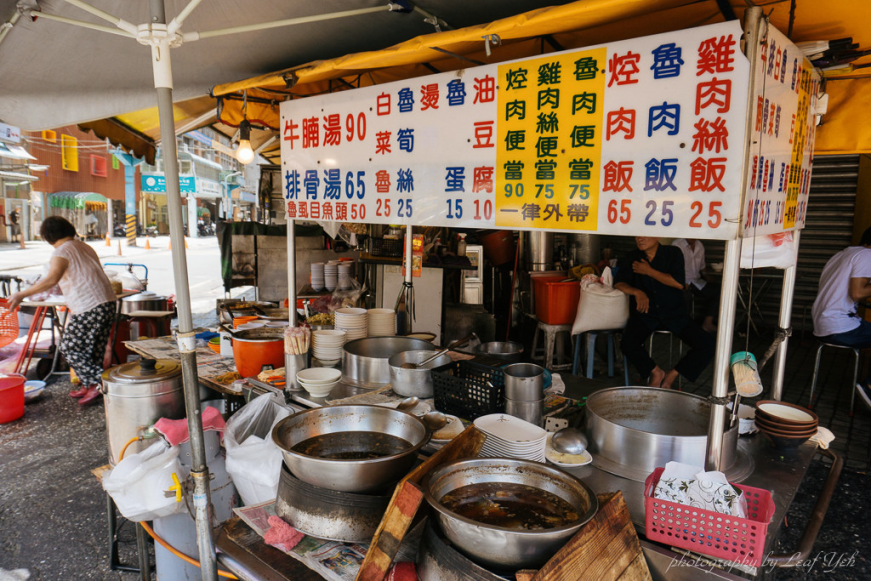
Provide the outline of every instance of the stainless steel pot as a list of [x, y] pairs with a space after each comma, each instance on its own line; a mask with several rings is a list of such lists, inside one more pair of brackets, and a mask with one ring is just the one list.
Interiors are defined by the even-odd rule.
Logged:
[[[186, 417], [180, 363], [170, 359], [142, 359], [135, 362], [125, 364], [108, 369], [102, 375], [110, 464], [115, 465], [120, 460], [119, 454], [127, 442], [140, 435], [160, 418], [179, 419]], [[143, 450], [153, 442], [149, 440], [132, 443], [124, 454], [128, 456]]]
[[545, 369], [538, 365], [530, 363], [517, 363], [503, 367], [506, 399], [522, 402], [538, 402], [543, 398], [544, 380]]
[[479, 344], [475, 349], [475, 352], [492, 356], [503, 360], [507, 362], [514, 363], [519, 362], [523, 353], [523, 345], [516, 342], [510, 342], [494, 341]]
[[[646, 387], [617, 387], [598, 391], [587, 397], [586, 428], [595, 465], [605, 471], [636, 481], [642, 481], [658, 467], [663, 467], [669, 460], [704, 467], [710, 414], [710, 403], [700, 396], [672, 390]], [[727, 476], [736, 459], [738, 424], [725, 432], [721, 465]]]
[[[429, 433], [422, 421], [408, 413], [378, 406], [362, 405], [345, 405], [317, 408], [296, 413], [279, 422], [272, 431], [273, 440], [282, 451], [285, 463], [293, 475], [307, 483], [338, 491], [365, 493], [381, 491], [388, 485], [402, 478], [412, 468], [418, 451], [429, 441]], [[358, 460], [338, 460], [313, 457], [291, 450], [296, 444], [317, 436], [339, 432], [369, 432], [384, 433], [401, 438], [412, 445], [399, 454], [372, 459]]]
[[401, 352], [415, 350], [422, 350], [435, 351], [435, 346], [427, 341], [405, 337], [374, 337], [358, 339], [344, 344], [343, 359], [343, 381], [354, 386], [366, 388], [378, 388], [391, 383], [391, 374], [389, 362], [390, 357]]
[[[440, 467], [429, 475], [423, 483], [425, 499], [437, 512], [437, 521], [444, 534], [457, 548], [471, 559], [489, 568], [515, 571], [523, 568], [540, 566], [553, 556], [599, 509], [596, 494], [586, 484], [566, 473], [536, 462], [515, 459], [493, 458], [477, 458], [454, 462]], [[484, 524], [466, 518], [446, 509], [440, 501], [446, 494], [461, 487], [484, 482], [523, 484], [549, 492], [565, 500], [578, 510], [581, 519], [562, 527], [536, 531], [516, 530]]]
[[392, 389], [396, 394], [408, 397], [415, 396], [422, 398], [431, 398], [434, 394], [433, 380], [431, 370], [440, 366], [449, 364], [452, 360], [448, 354], [443, 354], [423, 366], [416, 369], [401, 368], [404, 363], [419, 363], [434, 355], [432, 350], [415, 350], [407, 351], [391, 356], [388, 361], [390, 368]]
[[129, 314], [138, 311], [168, 311], [168, 301], [167, 297], [157, 295], [150, 292], [144, 292], [124, 298], [121, 302], [121, 314]]

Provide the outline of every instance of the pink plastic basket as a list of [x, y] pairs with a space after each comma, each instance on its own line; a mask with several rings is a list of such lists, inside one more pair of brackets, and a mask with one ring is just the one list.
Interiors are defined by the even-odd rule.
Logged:
[[749, 518], [741, 518], [654, 498], [653, 493], [665, 468], [658, 468], [645, 480], [645, 519], [646, 535], [648, 539], [713, 557], [756, 567], [762, 563], [768, 525], [775, 511], [774, 503], [770, 491], [738, 484], [732, 484], [743, 491], [746, 499]]

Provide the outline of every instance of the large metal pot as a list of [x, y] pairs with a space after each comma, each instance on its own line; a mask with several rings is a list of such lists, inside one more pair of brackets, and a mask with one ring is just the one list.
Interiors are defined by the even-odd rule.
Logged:
[[[185, 403], [181, 377], [182, 373], [180, 363], [170, 359], [143, 359], [111, 368], [103, 373], [102, 378], [110, 461], [113, 466], [120, 460], [119, 454], [127, 442], [140, 435], [160, 418], [180, 419], [185, 417]], [[124, 454], [128, 456], [143, 450], [153, 442], [148, 439], [131, 444]]]
[[[408, 413], [385, 407], [365, 405], [343, 405], [322, 407], [299, 412], [284, 419], [277, 424], [272, 433], [273, 440], [282, 451], [285, 463], [293, 475], [305, 482], [332, 490], [363, 493], [377, 492], [405, 476], [414, 463], [417, 453], [429, 440], [429, 433], [422, 421]], [[371, 432], [388, 434], [405, 440], [411, 445], [401, 453], [372, 459], [356, 460], [340, 460], [321, 458], [307, 455], [291, 450], [295, 445], [314, 437], [338, 432]]]
[[435, 347], [431, 342], [407, 337], [373, 337], [354, 340], [344, 344], [343, 361], [343, 381], [348, 384], [365, 388], [378, 388], [391, 383], [391, 372], [389, 362], [390, 357], [401, 352], [415, 350], [423, 350], [434, 351]]
[[423, 366], [414, 369], [402, 368], [403, 363], [412, 363], [417, 364], [433, 356], [433, 352], [429, 350], [414, 350], [396, 354], [390, 357], [388, 361], [390, 368], [392, 389], [396, 394], [408, 397], [415, 396], [422, 398], [431, 398], [434, 394], [434, 388], [431, 370], [438, 367], [449, 364], [452, 360], [448, 354], [441, 355]]
[[121, 299], [121, 314], [128, 314], [140, 311], [168, 311], [168, 301], [167, 297], [157, 295], [151, 292], [144, 292]]
[[503, 360], [510, 363], [516, 363], [520, 361], [523, 353], [523, 346], [521, 343], [505, 341], [494, 341], [479, 344], [475, 349], [475, 352], [492, 356]]
[[[498, 458], [478, 458], [454, 462], [440, 467], [429, 475], [423, 483], [425, 499], [437, 512], [437, 521], [444, 534], [457, 548], [471, 559], [489, 568], [515, 571], [523, 568], [540, 566], [552, 557], [598, 510], [598, 501], [594, 492], [585, 484], [567, 473], [532, 461]], [[463, 517], [445, 508], [439, 501], [448, 493], [461, 487], [484, 482], [523, 484], [549, 492], [569, 502], [579, 512], [580, 520], [561, 527], [535, 531], [516, 530], [481, 523]]]
[[[636, 481], [642, 481], [658, 467], [663, 467], [669, 460], [704, 467], [710, 414], [710, 403], [702, 397], [684, 392], [648, 387], [617, 387], [598, 391], [587, 397], [586, 428], [595, 465], [605, 471]], [[737, 424], [725, 432], [721, 465], [727, 476], [736, 459], [738, 428]]]
[[284, 328], [275, 328], [264, 327], [232, 332], [233, 344], [233, 353], [237, 372], [245, 378], [255, 376], [261, 372], [264, 366], [271, 365], [275, 370], [284, 366]]

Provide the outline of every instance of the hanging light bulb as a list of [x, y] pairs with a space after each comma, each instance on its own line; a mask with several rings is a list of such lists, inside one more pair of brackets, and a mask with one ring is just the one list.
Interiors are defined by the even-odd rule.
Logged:
[[240, 124], [240, 139], [238, 147], [235, 153], [237, 160], [241, 163], [246, 165], [252, 162], [255, 158], [255, 154], [250, 143], [250, 137], [251, 125], [245, 118]]

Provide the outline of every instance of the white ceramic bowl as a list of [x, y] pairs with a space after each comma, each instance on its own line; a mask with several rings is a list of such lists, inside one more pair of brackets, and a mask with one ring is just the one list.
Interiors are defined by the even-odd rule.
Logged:
[[32, 401], [38, 398], [42, 394], [47, 382], [35, 380], [25, 381], [24, 390], [25, 388], [25, 401]]
[[324, 385], [338, 382], [341, 378], [342, 372], [338, 370], [329, 368], [309, 368], [298, 371], [296, 377], [298, 382], [302, 384], [317, 385]]
[[324, 397], [330, 394], [333, 389], [338, 382], [330, 383], [331, 384], [313, 386], [304, 384], [300, 384], [308, 393], [314, 397]]

